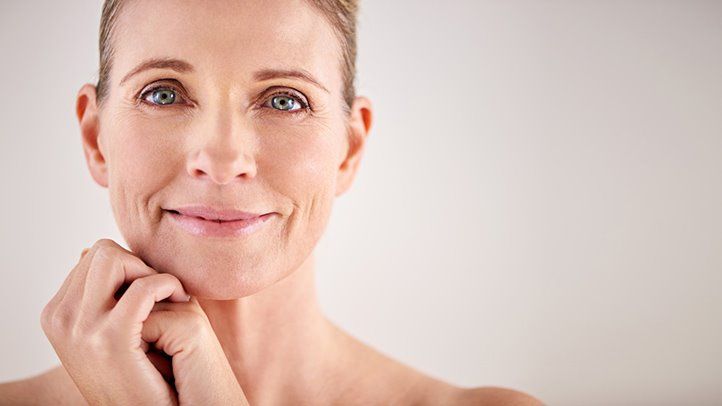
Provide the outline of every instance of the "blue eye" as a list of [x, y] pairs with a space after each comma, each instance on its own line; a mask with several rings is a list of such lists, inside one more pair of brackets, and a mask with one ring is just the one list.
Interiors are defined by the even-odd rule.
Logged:
[[270, 107], [275, 110], [289, 112], [287, 113], [294, 114], [310, 111], [310, 107], [304, 98], [294, 92], [288, 91], [283, 91], [273, 95], [269, 100], [270, 102]]
[[295, 111], [307, 107], [301, 102], [295, 98], [285, 94], [279, 94], [271, 98], [271, 105], [275, 108], [284, 111]]
[[163, 105], [173, 104], [176, 98], [176, 94], [174, 90], [169, 88], [157, 88], [148, 92], [150, 95], [151, 99], [154, 104]]
[[[270, 107], [275, 110], [293, 113], [301, 113], [305, 111], [310, 112], [311, 108], [303, 96], [288, 91], [285, 91], [274, 94], [270, 99], [267, 99], [266, 106], [269, 107], [268, 103], [270, 100]], [[186, 99], [173, 87], [163, 86], [157, 86], [146, 91], [141, 95], [141, 99], [154, 106], [164, 106], [176, 104]]]

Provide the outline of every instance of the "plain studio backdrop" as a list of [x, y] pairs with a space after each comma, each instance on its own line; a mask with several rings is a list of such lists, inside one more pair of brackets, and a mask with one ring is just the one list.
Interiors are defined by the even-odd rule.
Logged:
[[[474, 1], [361, 0], [357, 92], [372, 98], [375, 119], [358, 177], [349, 192], [337, 199], [327, 231], [317, 247], [319, 299], [328, 317], [364, 342], [429, 374], [462, 386], [496, 385], [524, 390], [553, 405], [722, 405], [722, 23], [722, 1]], [[76, 262], [82, 249], [100, 238], [111, 238], [125, 246], [113, 219], [107, 190], [92, 182], [83, 156], [73, 104], [80, 85], [97, 80], [98, 1], [0, 1], [0, 136], [0, 184], [0, 273], [0, 381], [25, 378], [60, 363], [40, 327], [39, 314]]]

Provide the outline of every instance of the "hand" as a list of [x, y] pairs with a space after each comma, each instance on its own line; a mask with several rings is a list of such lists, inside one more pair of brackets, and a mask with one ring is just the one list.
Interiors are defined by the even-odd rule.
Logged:
[[[156, 354], [145, 355], [151, 348], [142, 338], [145, 322], [157, 302], [167, 299], [173, 302], [187, 302], [189, 297], [176, 277], [158, 272], [149, 267], [140, 259], [111, 240], [103, 239], [95, 243], [91, 249], [84, 250], [78, 263], [72, 270], [57, 293], [44, 308], [41, 315], [41, 325], [69, 375], [89, 404], [134, 404], [175, 405], [186, 396], [192, 398], [193, 393], [216, 392], [217, 384], [202, 380], [190, 382], [187, 377], [192, 375], [185, 372], [181, 381], [187, 394], [179, 394], [170, 382], [166, 381], [155, 365], [163, 366]], [[145, 333], [150, 337], [174, 337], [163, 329], [167, 326], [174, 326], [171, 330], [180, 330], [177, 323], [160, 322], [164, 317], [154, 317]], [[205, 358], [199, 356], [197, 350], [177, 353], [183, 359], [206, 360], [198, 367], [207, 369], [209, 360], [216, 360], [215, 353]], [[158, 342], [171, 349], [175, 342]], [[220, 393], [228, 393], [224, 386]], [[128, 290], [119, 292], [126, 285]], [[184, 371], [193, 367], [186, 366]]]
[[[151, 356], [158, 358], [154, 363], [159, 370], [165, 371], [164, 376], [175, 385], [180, 405], [248, 405], [248, 402], [232, 370], [223, 350], [205, 313], [196, 299], [192, 298], [189, 302], [176, 303], [162, 302], [156, 304], [143, 325], [142, 338], [144, 342], [153, 343], [154, 347], [163, 353]], [[154, 354], [152, 349], [148, 354]]]

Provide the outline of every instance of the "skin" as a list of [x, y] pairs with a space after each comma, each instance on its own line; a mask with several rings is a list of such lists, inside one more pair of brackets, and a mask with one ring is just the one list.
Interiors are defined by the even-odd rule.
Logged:
[[[99, 240], [85, 251], [54, 298], [44, 307], [40, 322], [63, 364], [34, 378], [0, 385], [0, 397], [18, 404], [150, 403], [157, 404], [409, 404], [541, 405], [540, 401], [524, 393], [500, 387], [460, 388], [405, 366], [348, 335], [323, 315], [316, 297], [313, 249], [326, 228], [334, 199], [347, 191], [356, 175], [373, 119], [369, 98], [356, 96], [348, 116], [343, 109], [340, 44], [325, 19], [303, 1], [184, 2], [157, 0], [129, 2], [119, 17], [113, 42], [114, 52], [108, 98], [99, 106], [94, 85], [86, 84], [79, 91], [76, 106], [88, 168], [95, 182], [109, 190], [114, 216], [129, 250], [110, 240]], [[191, 235], [176, 226], [162, 209], [191, 204], [231, 207], [257, 213], [276, 212], [271, 221], [256, 233], [241, 238], [210, 238]], [[194, 71], [178, 72], [167, 68], [142, 71], [121, 84], [121, 78], [147, 58], [176, 58], [192, 64]], [[279, 89], [294, 91], [310, 103], [314, 111], [295, 114], [274, 108], [270, 101]], [[264, 68], [306, 69], [328, 92], [295, 77], [255, 81], [253, 73]], [[176, 105], [153, 105], [150, 95], [140, 102], [138, 95], [155, 84], [174, 89]], [[113, 294], [121, 287], [128, 289], [117, 298]]]

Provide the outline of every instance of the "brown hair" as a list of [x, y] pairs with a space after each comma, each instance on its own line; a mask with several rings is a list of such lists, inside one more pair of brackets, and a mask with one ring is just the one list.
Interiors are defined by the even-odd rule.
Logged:
[[[348, 115], [355, 95], [355, 69], [357, 49], [356, 31], [358, 8], [358, 0], [305, 0], [313, 7], [320, 11], [333, 28], [340, 42], [342, 53], [342, 74], [344, 110]], [[125, 1], [121, 0], [105, 0], [103, 5], [100, 24], [99, 47], [100, 60], [97, 87], [97, 103], [101, 105], [107, 96], [109, 76], [113, 54], [113, 49], [111, 45], [111, 40], [116, 20]]]

